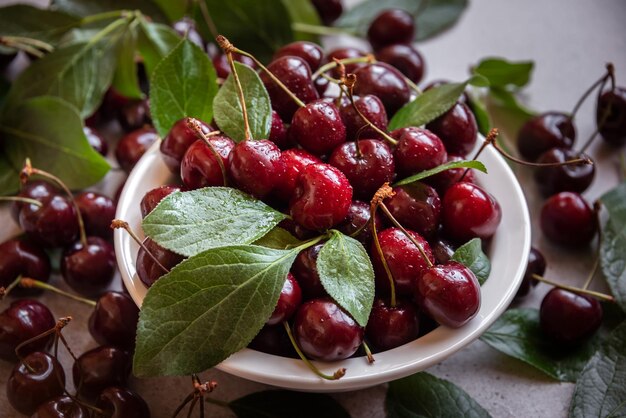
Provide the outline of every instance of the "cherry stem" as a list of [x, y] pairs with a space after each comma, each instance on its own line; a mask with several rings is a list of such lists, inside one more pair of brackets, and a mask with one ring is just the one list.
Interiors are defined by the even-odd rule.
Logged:
[[571, 165], [586, 164], [592, 165], [595, 163], [589, 158], [579, 158], [568, 160], [563, 162], [543, 163], [539, 163], [522, 160], [513, 156], [509, 154], [498, 145], [497, 140], [490, 143], [494, 148], [499, 153], [504, 157], [509, 160], [522, 165], [534, 167], [558, 167], [567, 165]]
[[222, 174], [224, 186], [227, 186], [227, 173], [221, 155], [217, 151], [213, 145], [208, 139], [209, 137], [217, 135], [221, 133], [220, 131], [214, 131], [207, 133], [203, 132], [200, 123], [197, 119], [189, 117], [190, 118], [186, 118], [186, 123], [189, 128], [194, 132], [196, 136], [204, 142], [212, 153], [216, 160], [220, 168]]
[[300, 107], [304, 107], [305, 105], [293, 92], [258, 60], [251, 54], [237, 48], [225, 37], [219, 34], [216, 38], [218, 45], [226, 52], [235, 52], [241, 55], [246, 56], [252, 59], [258, 67], [262, 69], [270, 78], [275, 83]]
[[22, 279], [22, 275], [18, 275], [17, 278], [6, 287], [0, 287], [0, 300], [1, 300], [11, 292], [13, 288], [14, 288], [19, 284]]
[[75, 210], [79, 228], [81, 244], [85, 247], [88, 245], [83, 218], [80, 210], [76, 202], [72, 193], [62, 180], [56, 176], [48, 172], [33, 167], [29, 158], [27, 158], [23, 168], [20, 173], [20, 179], [23, 184], [33, 175], [38, 175], [52, 181], [64, 190]]
[[151, 258], [165, 273], [169, 273], [171, 271], [163, 266], [160, 262], [145, 245], [138, 236], [134, 233], [127, 222], [118, 219], [114, 219], [111, 224], [111, 229], [124, 229], [131, 237]]
[[[228, 60], [231, 71], [231, 74], [236, 85], [244, 122], [244, 136], [246, 140], [251, 140], [252, 136], [249, 124], [248, 113], [243, 90], [235, 65], [231, 49], [226, 46], [229, 45], [224, 43], [227, 48], [223, 48]], [[218, 40], [220, 47], [224, 44]]]
[[30, 278], [20, 278], [19, 283], [20, 287], [25, 288], [36, 288], [50, 291], [64, 296], [83, 303], [88, 305], [94, 307], [96, 306], [96, 302], [92, 300], [78, 296], [62, 290], [54, 286], [44, 282]]
[[324, 73], [341, 65], [360, 63], [375, 63], [376, 60], [373, 55], [369, 54], [362, 57], [349, 58], [341, 59], [336, 59], [333, 61], [323, 65], [316, 71], [312, 75], [313, 81]]
[[308, 360], [299, 347], [297, 343], [294, 338], [289, 325], [287, 321], [283, 321], [283, 325], [292, 344], [295, 350], [299, 356], [311, 371], [320, 377], [327, 380], [337, 380], [344, 376], [346, 369], [342, 368], [338, 369], [333, 375], [328, 375], [323, 373], [309, 360]]
[[600, 78], [591, 85], [583, 94], [577, 102], [572, 111], [570, 115], [570, 119], [573, 120], [581, 106], [588, 97], [597, 87], [601, 85], [600, 92], [602, 90], [607, 80], [611, 80], [612, 84], [614, 84], [614, 67], [612, 63], [607, 63], [606, 68], [606, 73]]
[[[598, 122], [594, 131], [587, 140], [583, 146], [580, 150], [581, 153], [585, 151], [592, 143], [598, 134], [600, 130], [605, 124], [612, 111], [612, 103], [609, 103], [602, 114], [599, 122]], [[599, 101], [607, 80], [605, 79], [602, 83], [598, 91], [598, 101]]]
[[190, 401], [194, 398], [194, 394], [192, 393], [188, 395], [187, 396], [183, 401], [175, 410], [172, 416], [172, 418], [176, 418], [179, 414]]
[[577, 288], [575, 287], [559, 283], [553, 281], [536, 274], [533, 274], [532, 277], [536, 280], [556, 287], [576, 293], [586, 294], [604, 300], [611, 302], [614, 302], [615, 300], [612, 296], [597, 292], [586, 289]]
[[[489, 132], [487, 136], [476, 153], [474, 155], [472, 158], [472, 161], [476, 160], [490, 143], [495, 142], [499, 132], [497, 128], [492, 128]], [[461, 182], [465, 177], [470, 170], [470, 168], [466, 168], [461, 176], [457, 182]]]
[[375, 361], [375, 359], [367, 343], [364, 341], [362, 344], [363, 347], [366, 354], [367, 360], [369, 364], [373, 364]]
[[16, 357], [21, 361], [23, 361], [23, 357], [19, 354], [19, 350], [23, 347], [29, 344], [42, 338], [44, 338], [53, 333], [58, 333], [72, 320], [72, 316], [70, 316], [60, 318], [54, 326], [40, 334], [20, 343], [20, 344], [16, 346], [15, 351]]
[[393, 196], [393, 191], [387, 182], [374, 194], [370, 204], [370, 222], [372, 226], [373, 241], [390, 284], [390, 303], [391, 307], [395, 307], [397, 302], [396, 297], [395, 284], [392, 273], [388, 265], [378, 238], [376, 227], [375, 218], [376, 211], [383, 200], [387, 197]]
[[39, 207], [43, 206], [42, 202], [39, 201], [35, 199], [18, 196], [0, 196], [0, 201], [5, 201], [18, 202], [30, 204], [35, 205]]

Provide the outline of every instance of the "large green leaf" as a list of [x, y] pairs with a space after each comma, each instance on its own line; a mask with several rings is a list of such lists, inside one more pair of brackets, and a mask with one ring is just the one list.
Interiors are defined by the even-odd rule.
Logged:
[[279, 250], [247, 245], [212, 249], [183, 261], [169, 273], [162, 277], [149, 289], [142, 306], [137, 331], [137, 339], [134, 360], [134, 373], [139, 376], [186, 375], [200, 372], [216, 365], [248, 344], [263, 326], [273, 311], [290, 268], [299, 250]]
[[601, 263], [602, 271], [605, 277], [613, 295], [621, 307], [626, 310], [626, 183], [622, 183], [617, 187], [601, 197], [601, 201], [608, 212], [608, 218], [602, 229], [602, 240], [600, 249]]
[[488, 279], [491, 269], [491, 264], [488, 258], [482, 250], [481, 239], [479, 238], [474, 238], [461, 246], [455, 251], [451, 258], [451, 260], [459, 262], [469, 268], [475, 275], [481, 285]]
[[[124, 10], [139, 10], [144, 14], [150, 17], [154, 21], [166, 23], [167, 19], [159, 7], [152, 0], [53, 0], [51, 7], [52, 9], [62, 11], [75, 16], [83, 17], [111, 11]], [[172, 3], [178, 3], [173, 0]]]
[[142, 99], [144, 95], [140, 88], [139, 83], [136, 60], [137, 38], [137, 22], [134, 22], [129, 30], [125, 32], [124, 36], [122, 37], [118, 51], [117, 64], [112, 82], [112, 85], [118, 93], [126, 97], [137, 99]]
[[[282, 2], [286, 8], [291, 18], [292, 25], [296, 24], [317, 25], [321, 24], [320, 18], [316, 10], [310, 0], [282, 0]], [[294, 30], [294, 36], [295, 40], [301, 40], [320, 43], [318, 36], [305, 32]]]
[[16, 36], [29, 38], [39, 40], [51, 44], [56, 44], [67, 31], [77, 26], [80, 20], [73, 16], [60, 12], [38, 8], [32, 6], [21, 4], [0, 8], [0, 37], [7, 36]]
[[534, 61], [524, 61], [514, 62], [501, 58], [488, 58], [482, 60], [473, 68], [473, 72], [486, 78], [492, 86], [505, 88], [510, 86], [515, 87], [524, 87], [530, 80], [534, 65]]
[[292, 418], [297, 415], [298, 418], [317, 418], [321, 417], [338, 418], [350, 418], [350, 416], [344, 408], [330, 396], [325, 394], [308, 393], [296, 392], [284, 390], [268, 390], [265, 391], [253, 393], [230, 402], [229, 406], [238, 418]]
[[457, 168], [470, 168], [478, 170], [484, 173], [487, 173], [487, 169], [482, 162], [475, 160], [464, 160], [462, 161], [454, 161], [442, 164], [431, 169], [420, 172], [399, 181], [394, 184], [394, 186], [407, 185], [424, 179], [444, 171]]
[[149, 22], [142, 18], [140, 18], [137, 44], [138, 50], [143, 59], [147, 74], [150, 78], [155, 68], [162, 59], [166, 56], [180, 43], [181, 39], [179, 35], [170, 27], [162, 24]]
[[291, 233], [286, 230], [282, 228], [277, 226], [271, 230], [261, 238], [253, 242], [254, 245], [277, 249], [288, 249], [293, 248], [302, 244], [303, 242], [296, 238]]

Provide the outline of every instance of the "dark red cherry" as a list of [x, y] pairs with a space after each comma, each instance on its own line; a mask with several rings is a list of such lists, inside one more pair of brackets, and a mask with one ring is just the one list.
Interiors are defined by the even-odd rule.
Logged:
[[355, 73], [357, 80], [354, 89], [354, 93], [361, 96], [369, 94], [375, 95], [380, 99], [384, 106], [388, 116], [393, 116], [396, 111], [409, 101], [411, 93], [410, 89], [403, 76], [396, 68], [384, 63], [380, 63], [369, 64], [356, 70]]
[[51, 399], [39, 405], [35, 413], [31, 418], [90, 418], [91, 416], [88, 408], [80, 404], [68, 396], [62, 395]]
[[[357, 48], [351, 47], [345, 47], [332, 50], [327, 55], [326, 62], [334, 62], [335, 59], [340, 60], [354, 58], [365, 57], [367, 53]], [[365, 66], [365, 63], [354, 63], [350, 64], [344, 64], [346, 73], [354, 73], [357, 69]], [[338, 68], [334, 68], [332, 71], [333, 76], [336, 77], [342, 76], [341, 75]]]
[[569, 247], [576, 247], [586, 245], [592, 240], [596, 233], [597, 227], [596, 215], [591, 207], [580, 194], [569, 192], [562, 192], [553, 196], [546, 201], [541, 209], [540, 222], [541, 230], [548, 239], [558, 244]]
[[462, 182], [452, 185], [446, 192], [442, 201], [442, 222], [446, 236], [459, 243], [464, 243], [473, 238], [488, 239], [494, 234], [500, 222], [502, 214], [500, 206], [493, 196], [478, 186], [471, 183]]
[[312, 0], [312, 3], [320, 17], [322, 21], [325, 25], [329, 25], [339, 18], [343, 12], [342, 0]]
[[56, 195], [44, 201], [41, 207], [31, 204], [23, 205], [19, 215], [19, 223], [21, 227], [34, 242], [46, 247], [61, 247], [69, 245], [73, 243], [78, 235], [79, 230], [76, 212], [73, 205], [66, 197], [60, 195]]
[[[534, 174], [537, 185], [542, 194], [547, 197], [562, 191], [569, 191], [581, 193], [587, 189], [593, 180], [595, 173], [595, 164], [590, 164], [581, 163], [573, 165], [571, 164], [552, 167], [541, 167], [537, 168]], [[575, 159], [589, 159], [589, 157], [585, 154], [565, 148], [553, 148], [541, 154], [537, 160], [538, 163], [561, 163]]]
[[99, 132], [93, 128], [86, 126], [83, 129], [85, 135], [91, 147], [103, 156], [106, 156], [108, 149], [108, 144]]
[[151, 418], [150, 411], [145, 401], [136, 393], [120, 387], [115, 386], [108, 388], [101, 392], [96, 403], [96, 407], [102, 409], [104, 417], [109, 418]]
[[430, 130], [441, 139], [445, 146], [448, 153], [465, 156], [473, 149], [477, 139], [478, 128], [474, 115], [467, 105], [462, 103], [458, 103], [445, 113], [426, 125], [426, 128]]
[[546, 267], [546, 261], [542, 253], [538, 249], [531, 247], [524, 276], [519, 288], [515, 297], [518, 298], [528, 295], [533, 288], [537, 285], [538, 281], [533, 278], [533, 274], [541, 276], [545, 273]]
[[299, 284], [305, 300], [321, 297], [326, 295], [326, 291], [321, 283], [316, 264], [319, 252], [325, 243], [319, 243], [300, 252], [296, 258], [292, 267], [292, 272]]
[[[418, 279], [429, 265], [413, 242], [399, 228], [389, 228], [377, 233], [381, 249], [393, 277], [396, 293], [400, 295], [412, 296]], [[371, 258], [375, 273], [376, 289], [379, 294], [389, 294], [390, 290], [389, 279], [381, 260], [381, 255], [373, 242], [370, 250]], [[410, 235], [419, 244], [430, 261], [435, 262], [428, 242], [416, 232], [408, 230]]]
[[187, 39], [199, 47], [203, 50], [205, 49], [203, 40], [201, 36], [197, 30], [195, 22], [192, 18], [184, 17], [179, 20], [172, 23], [172, 28], [182, 37]]
[[[305, 103], [313, 101], [319, 98], [318, 94], [313, 84], [311, 76], [311, 70], [306, 61], [299, 57], [289, 56], [284, 56], [272, 61], [266, 68], [278, 78], [297, 97]], [[267, 90], [271, 100], [273, 109], [276, 110], [284, 121], [291, 121], [293, 115], [298, 109], [298, 104], [270, 78], [265, 73], [261, 73], [261, 78]]]
[[399, 223], [405, 227], [415, 231], [425, 237], [432, 237], [438, 229], [439, 225], [441, 209], [441, 202], [438, 194], [435, 189], [420, 182], [393, 188], [394, 195], [384, 201], [389, 210]]
[[[370, 205], [362, 201], [354, 200], [351, 204], [347, 216], [340, 224], [336, 226], [336, 229], [342, 232], [346, 235], [353, 237], [362, 243], [366, 248], [370, 245], [372, 238], [372, 226], [370, 222], [371, 214]], [[383, 226], [381, 215], [377, 212], [376, 212], [374, 220], [377, 232], [378, 231], [382, 230]]]
[[[140, 248], [137, 254], [136, 264], [137, 274], [144, 285], [149, 288], [152, 284], [166, 273], [146, 252], [143, 248]], [[183, 257], [160, 246], [149, 238], [146, 238], [143, 243], [154, 257], [167, 269], [171, 269], [182, 261]]]
[[419, 317], [417, 309], [409, 302], [402, 300], [397, 301], [396, 305], [392, 307], [387, 300], [377, 298], [374, 302], [369, 318], [366, 330], [366, 337], [376, 348], [382, 351], [391, 349], [407, 343], [416, 339], [419, 333]]
[[298, 142], [299, 145], [306, 150], [317, 155], [324, 155], [329, 153], [339, 145], [346, 141], [346, 129], [341, 118], [338, 108], [332, 103], [322, 100], [317, 100], [307, 104], [296, 111], [291, 122], [289, 135]]
[[126, 132], [130, 132], [141, 128], [145, 125], [151, 124], [151, 119], [149, 103], [148, 99], [141, 99], [139, 100], [131, 100], [120, 108], [118, 109], [117, 120]]
[[[219, 53], [211, 59], [216, 70], [217, 75], [219, 78], [226, 79], [231, 73], [231, 69], [226, 54]], [[256, 64], [251, 58], [237, 53], [232, 53], [234, 61], [236, 61], [255, 69], [257, 68]]]
[[334, 226], [341, 222], [347, 215], [352, 199], [353, 190], [346, 176], [336, 168], [327, 164], [318, 163], [305, 166], [298, 178], [296, 190], [289, 206], [289, 212], [294, 220], [305, 228], [313, 230], [325, 230]]
[[285, 202], [288, 202], [294, 196], [298, 178], [302, 170], [308, 165], [323, 162], [317, 157], [304, 150], [296, 148], [292, 148], [282, 152], [280, 157], [283, 162], [284, 170], [283, 174], [278, 180], [275, 190], [276, 195]]
[[363, 340], [364, 330], [332, 300], [328, 298], [310, 300], [303, 304], [297, 312], [293, 326], [294, 336], [298, 345], [307, 356], [316, 360], [331, 361], [341, 360], [349, 357], [356, 352]]
[[447, 263], [455, 252], [456, 248], [453, 244], [446, 240], [441, 238], [436, 238], [430, 242], [431, 249], [434, 257], [437, 264], [443, 264]]
[[131, 371], [131, 357], [127, 352], [111, 346], [99, 346], [84, 353], [74, 362], [72, 373], [75, 388], [80, 388], [78, 392], [82, 395], [88, 398], [93, 398], [109, 386], [125, 386]]
[[[0, 313], [0, 357], [8, 361], [14, 362], [17, 358], [15, 354], [15, 348], [21, 343], [37, 336], [49, 330], [55, 326], [55, 320], [49, 309], [39, 301], [27, 299], [23, 299], [12, 302], [10, 306]], [[20, 355], [25, 355], [33, 352], [46, 350], [52, 342], [54, 335], [38, 339], [20, 348]]]
[[377, 60], [391, 65], [396, 68], [407, 77], [407, 78], [415, 83], [419, 83], [424, 75], [424, 68], [425, 66], [423, 57], [416, 49], [410, 45], [398, 44], [394, 44], [377, 51], [375, 55]]
[[107, 239], [111, 239], [113, 235], [113, 231], [110, 226], [115, 217], [116, 205], [110, 198], [101, 194], [93, 192], [82, 192], [77, 195], [74, 198], [82, 217], [87, 235], [92, 235]]
[[99, 109], [99, 112], [104, 119], [108, 120], [117, 117], [119, 110], [132, 101], [128, 98], [122, 95], [116, 90], [112, 87], [110, 87], [105, 94], [102, 104]]
[[140, 207], [141, 213], [144, 218], [166, 197], [171, 194], [175, 192], [180, 191], [180, 187], [172, 185], [163, 185], [150, 190], [144, 196], [140, 202]]
[[[228, 175], [228, 159], [232, 151], [236, 147], [234, 141], [226, 136], [220, 135], [209, 137], [208, 142], [211, 144], [212, 148], [203, 141], [199, 139], [189, 147], [186, 152], [181, 163], [180, 172], [181, 178], [186, 187], [191, 190], [203, 187], [216, 186], [225, 186], [224, 174]], [[221, 166], [218, 158], [218, 154], [221, 159]]]
[[96, 296], [103, 292], [108, 286], [112, 279], [116, 269], [116, 262], [115, 253], [112, 245], [107, 241], [101, 238], [92, 236], [87, 238], [87, 245], [83, 245], [83, 242], [78, 241], [64, 251], [61, 258], [61, 270], [63, 277], [68, 285], [77, 292], [88, 297]]
[[143, 155], [159, 138], [156, 132], [153, 128], [141, 128], [131, 132], [122, 137], [118, 143], [115, 152], [116, 158], [122, 169], [129, 173]]
[[130, 297], [124, 293], [109, 291], [104, 294], [98, 299], [97, 304], [89, 319], [89, 329], [90, 333], [96, 342], [102, 345], [111, 345], [122, 349], [129, 350], [134, 348], [139, 309]]
[[599, 98], [596, 110], [596, 122], [601, 136], [610, 144], [618, 146], [623, 145], [626, 141], [626, 88], [618, 86], [614, 90], [603, 92]]
[[[438, 192], [441, 195], [445, 194], [446, 190], [461, 180], [467, 183], [475, 183], [475, 175], [473, 169], [459, 168], [452, 168], [436, 174], [424, 180], [434, 187]], [[458, 155], [449, 154], [446, 163], [461, 161], [466, 159]]]
[[275, 60], [284, 56], [294, 56], [299, 57], [306, 61], [312, 71], [316, 71], [322, 63], [323, 56], [323, 52], [320, 46], [314, 43], [305, 41], [296, 41], [286, 45], [277, 50], [273, 58]]
[[437, 265], [427, 268], [417, 281], [415, 297], [422, 309], [440, 324], [454, 328], [461, 327], [477, 315], [481, 302], [480, 285], [472, 271], [460, 263], [452, 261], [445, 264]]
[[330, 83], [328, 79], [323, 77], [319, 77], [314, 80], [314, 85], [319, 97], [323, 97], [326, 92], [328, 88]]
[[65, 376], [63, 368], [56, 358], [45, 352], [38, 351], [30, 354], [21, 361], [17, 363], [7, 381], [6, 393], [8, 401], [15, 410], [25, 415], [32, 415], [40, 404], [63, 394], [65, 387]]
[[239, 189], [256, 197], [262, 198], [268, 195], [277, 185], [284, 171], [284, 166], [281, 158], [281, 151], [274, 143], [268, 140], [246, 140], [237, 144], [233, 149], [228, 158], [228, 170], [232, 179]]
[[[33, 181], [29, 181], [23, 185], [18, 195], [18, 196], [37, 200], [41, 202], [47, 202], [55, 195], [61, 194], [61, 191], [50, 183], [42, 180], [35, 180]], [[16, 201], [11, 204], [11, 214], [15, 222], [19, 222], [19, 214], [22, 208], [29, 204], [17, 201]]]
[[290, 141], [287, 134], [287, 129], [285, 125], [280, 117], [276, 111], [272, 110], [272, 115], [270, 131], [268, 139], [273, 142], [282, 150], [289, 148], [293, 145]]
[[523, 157], [529, 160], [534, 161], [544, 152], [552, 148], [571, 148], [576, 138], [576, 129], [570, 116], [561, 112], [547, 112], [538, 115], [527, 121], [521, 128], [518, 134], [517, 143], [518, 150]]
[[296, 311], [302, 302], [302, 292], [298, 283], [292, 274], [288, 273], [282, 289], [276, 306], [272, 314], [266, 323], [266, 325], [275, 325], [290, 319]]
[[270, 326], [268, 325], [264, 326], [250, 343], [248, 347], [252, 349], [266, 353], [284, 357], [298, 358], [298, 356], [292, 345], [282, 323], [277, 325]]
[[389, 9], [383, 11], [376, 16], [368, 28], [367, 37], [374, 50], [377, 50], [389, 45], [398, 44], [410, 44], [413, 40], [415, 32], [414, 17], [405, 10], [397, 9]]
[[[30, 278], [46, 282], [49, 280], [51, 268], [49, 257], [46, 252], [34, 244], [27, 241], [13, 239], [0, 244], [0, 286], [6, 288], [19, 276]], [[13, 291], [21, 291], [22, 294], [28, 293], [33, 294], [31, 288], [27, 293], [25, 289], [17, 287]]]
[[395, 130], [391, 132], [391, 136], [398, 141], [394, 151], [394, 156], [398, 173], [403, 178], [438, 166], [447, 162], [448, 156], [445, 146], [439, 137], [427, 129], [412, 127], [408, 127]]
[[[172, 173], [179, 173], [181, 162], [185, 153], [191, 145], [199, 139], [195, 131], [188, 126], [189, 118], [184, 118], [177, 121], [172, 127], [160, 145], [160, 150], [164, 161]], [[207, 134], [212, 131], [212, 127], [204, 122], [198, 120], [201, 129], [203, 133]]]
[[[344, 100], [339, 108], [342, 120], [346, 128], [346, 137], [348, 140], [365, 139], [382, 139], [382, 136], [366, 123], [363, 119], [357, 112], [349, 100]], [[363, 116], [379, 129], [383, 131], [387, 131], [388, 120], [386, 112], [382, 102], [379, 98], [373, 95], [367, 95], [363, 96], [353, 96], [354, 103]]]
[[541, 331], [553, 341], [561, 345], [572, 346], [580, 344], [590, 337], [598, 330], [602, 323], [603, 311], [601, 304], [594, 298], [586, 295], [574, 293], [564, 289], [554, 288], [546, 294], [541, 304], [539, 315]]

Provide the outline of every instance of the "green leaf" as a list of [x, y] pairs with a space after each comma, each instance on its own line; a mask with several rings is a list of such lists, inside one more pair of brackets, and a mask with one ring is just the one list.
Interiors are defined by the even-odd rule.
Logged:
[[[12, 167], [21, 169], [26, 158], [30, 158], [34, 167], [51, 172], [62, 179], [70, 189], [81, 189], [92, 185], [100, 180], [110, 168], [105, 159], [90, 146], [84, 134], [81, 117], [75, 109], [64, 101], [54, 97], [39, 97], [28, 100], [16, 108], [15, 116], [4, 121], [0, 128], [3, 133], [5, 153]], [[12, 184], [11, 179], [1, 182], [5, 184]]]
[[[320, 17], [310, 0], [281, 0], [290, 15], [292, 24], [296, 24], [298, 23], [310, 25], [321, 25]], [[318, 43], [320, 43], [318, 36], [305, 32], [295, 30], [294, 33], [294, 39], [297, 41], [308, 41]]]
[[[252, 139], [264, 139], [268, 138], [271, 125], [271, 105], [269, 95], [256, 71], [241, 63], [235, 62], [235, 64], [245, 99]], [[245, 139], [245, 133], [243, 115], [236, 84], [231, 73], [213, 100], [214, 118], [220, 129], [237, 143]]]
[[273, 311], [290, 268], [299, 250], [281, 250], [245, 245], [228, 247], [214, 248], [183, 261], [169, 273], [159, 279], [149, 290], [143, 302], [137, 329], [137, 339], [134, 360], [134, 373], [138, 376], [186, 375], [203, 371], [216, 365], [248, 344], [263, 326]]
[[140, 88], [135, 57], [135, 52], [137, 48], [137, 34], [135, 29], [131, 29], [125, 33], [120, 42], [120, 46], [118, 51], [117, 64], [112, 82], [112, 86], [122, 95], [129, 98], [142, 99], [144, 95]]
[[536, 115], [536, 112], [523, 106], [517, 99], [513, 93], [496, 86], [491, 88], [490, 89], [489, 96], [492, 100], [494, 105], [504, 109], [521, 119], [526, 120]]
[[176, 21], [184, 17], [187, 11], [187, 2], [183, 1], [161, 0], [152, 0], [161, 10], [166, 16], [170, 22]]
[[84, 17], [101, 13], [120, 10], [139, 10], [145, 15], [150, 16], [151, 20], [159, 22], [167, 22], [167, 19], [159, 7], [151, 0], [53, 0], [51, 9], [65, 12], [74, 16]]
[[510, 86], [521, 87], [527, 85], [530, 80], [534, 65], [534, 61], [524, 61], [514, 62], [501, 58], [488, 58], [480, 61], [478, 65], [473, 68], [473, 72], [483, 76], [488, 79], [491, 86], [505, 88]]
[[425, 7], [418, 15], [416, 21], [416, 36], [415, 40], [420, 41], [428, 39], [437, 35], [454, 25], [460, 17], [467, 6], [468, 0], [428, 0]]
[[284, 390], [268, 390], [250, 394], [230, 402], [229, 406], [238, 418], [292, 418], [297, 413], [298, 418], [317, 418], [321, 417], [344, 418], [350, 418], [348, 412], [336, 401], [328, 395], [324, 394], [295, 392]]
[[614, 189], [603, 195], [600, 199], [608, 213], [608, 218], [602, 229], [602, 240], [600, 248], [601, 268], [613, 295], [620, 306], [626, 310], [626, 193], [626, 183], [622, 183]]
[[388, 418], [418, 418], [433, 417], [442, 418], [446, 417], [483, 418], [491, 417], [489, 413], [484, 409], [463, 390], [450, 382], [436, 377], [424, 371], [402, 379], [390, 382], [385, 402]]
[[303, 242], [296, 238], [291, 233], [284, 229], [280, 227], [275, 227], [265, 235], [252, 243], [256, 245], [276, 249], [288, 249], [296, 247], [303, 244]]
[[475, 160], [465, 160], [450, 162], [437, 166], [432, 169], [426, 170], [396, 182], [393, 186], [398, 186], [410, 184], [424, 179], [449, 169], [462, 168], [473, 168], [487, 174], [487, 169], [482, 162]]
[[213, 114], [213, 101], [218, 89], [215, 70], [207, 54], [201, 48], [184, 38], [157, 66], [152, 75], [150, 87], [150, 105], [152, 120], [157, 131], [162, 137], [166, 136], [175, 122], [185, 117], [193, 117], [207, 122], [211, 121]]
[[374, 299], [374, 273], [370, 258], [360, 242], [337, 231], [332, 229], [332, 236], [324, 245], [320, 251], [316, 264], [321, 282], [328, 294], [356, 320], [359, 325], [366, 327]]
[[617, 328], [601, 346], [585, 367], [577, 383], [570, 407], [569, 418], [597, 417], [626, 417], [626, 321]]
[[0, 8], [0, 36], [16, 36], [34, 39], [55, 45], [66, 32], [75, 27], [79, 24], [79, 19], [64, 13], [21, 4]]
[[476, 276], [481, 286], [488, 279], [491, 269], [491, 262], [482, 250], [481, 239], [479, 238], [474, 238], [461, 246], [455, 251], [451, 258], [451, 259], [464, 265], [470, 269]]
[[185, 256], [192, 256], [211, 248], [231, 245], [248, 244], [262, 237], [286, 217], [260, 201], [236, 189], [224, 187], [210, 187], [187, 192], [178, 192], [167, 196], [142, 222], [144, 233], [165, 248]]
[[522, 361], [536, 368], [552, 378], [562, 381], [575, 382], [583, 369], [609, 330], [624, 319], [624, 314], [613, 304], [603, 304], [604, 314], [604, 324], [602, 329], [593, 337], [581, 346], [568, 350], [549, 341], [540, 330], [538, 310], [529, 308], [509, 309], [481, 336], [481, 340], [502, 353]]
[[19, 172], [10, 162], [4, 152], [0, 154], [0, 195], [9, 195], [14, 194], [18, 191], [20, 186], [19, 177]]
[[179, 35], [169, 26], [157, 23], [148, 22], [144, 19], [140, 18], [137, 46], [140, 54], [144, 60], [146, 71], [150, 78], [159, 62], [165, 57], [180, 43], [181, 39]]
[[475, 117], [478, 127], [479, 132], [484, 136], [487, 136], [492, 126], [491, 117], [488, 111], [484, 102], [480, 99], [476, 97], [472, 94], [468, 94], [469, 102], [468, 104]]

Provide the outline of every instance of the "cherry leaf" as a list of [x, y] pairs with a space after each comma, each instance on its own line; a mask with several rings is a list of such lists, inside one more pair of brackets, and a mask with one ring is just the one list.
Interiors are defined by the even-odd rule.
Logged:
[[262, 237], [254, 242], [254, 245], [277, 249], [289, 249], [301, 245], [302, 241], [293, 236], [290, 232], [280, 227], [275, 227]]
[[479, 238], [475, 238], [460, 246], [455, 252], [450, 259], [459, 262], [469, 268], [475, 275], [481, 285], [488, 279], [491, 269], [491, 264], [488, 258], [482, 250], [481, 239]]
[[626, 183], [623, 183], [604, 195], [600, 199], [607, 211], [609, 216], [602, 230], [602, 240], [600, 248], [601, 268], [613, 295], [622, 309], [626, 310], [626, 258], [625, 260], [626, 249]]
[[175, 31], [170, 27], [166, 25], [146, 21], [143, 17], [139, 17], [139, 27], [137, 43], [138, 50], [144, 61], [147, 75], [151, 77], [155, 68], [162, 59], [166, 56], [180, 43], [181, 39]]
[[0, 8], [0, 36], [4, 37], [11, 36], [30, 38], [45, 42], [54, 45], [59, 42], [62, 37], [66, 32], [79, 25], [80, 21], [77, 18], [61, 12], [51, 10], [47, 10], [23, 4], [18, 4]]
[[476, 169], [484, 173], [487, 173], [487, 169], [482, 162], [475, 160], [464, 160], [462, 161], [455, 161], [446, 163], [433, 168], [433, 169], [426, 170], [401, 180], [395, 183], [394, 186], [399, 186], [413, 183], [447, 170], [449, 169], [462, 168], [471, 168]]
[[534, 61], [524, 61], [514, 62], [501, 58], [487, 58], [480, 61], [473, 69], [473, 73], [481, 75], [487, 79], [491, 86], [505, 88], [509, 86], [518, 87], [522, 87], [528, 84], [534, 67]]
[[144, 95], [140, 88], [139, 83], [137, 67], [135, 56], [137, 41], [137, 34], [135, 30], [127, 30], [120, 42], [120, 46], [118, 51], [117, 64], [112, 82], [112, 87], [119, 93], [124, 96], [135, 99], [142, 99]]

